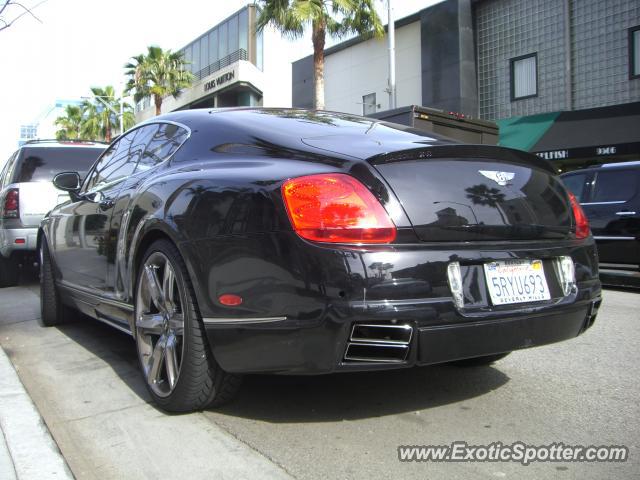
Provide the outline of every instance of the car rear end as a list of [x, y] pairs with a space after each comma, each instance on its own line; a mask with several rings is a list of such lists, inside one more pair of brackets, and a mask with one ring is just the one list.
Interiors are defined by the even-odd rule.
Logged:
[[7, 172], [8, 177], [0, 194], [0, 253], [4, 259], [10, 259], [14, 262], [22, 262], [35, 256], [37, 245], [37, 230], [46, 213], [57, 205], [68, 200], [68, 194], [56, 189], [52, 182], [54, 176], [63, 171], [77, 171], [84, 175], [107, 145], [91, 142], [35, 142], [27, 144], [20, 149], [12, 165]]
[[[293, 231], [267, 234], [260, 242], [262, 260], [260, 271], [250, 270], [232, 259], [215, 269], [215, 282], [203, 282], [207, 292], [233, 293], [245, 299], [241, 307], [244, 323], [232, 321], [238, 308], [204, 302], [203, 314], [210, 336], [217, 359], [225, 370], [237, 372], [270, 371], [285, 373], [307, 373], [409, 367], [491, 355], [569, 339], [581, 334], [593, 324], [601, 301], [596, 248], [583, 212], [546, 162], [521, 152], [486, 146], [447, 145], [377, 155], [347, 171], [292, 177], [282, 184], [280, 195]], [[224, 251], [223, 239], [217, 246], [201, 244], [203, 248]], [[237, 251], [242, 251], [242, 240], [233, 238]], [[219, 316], [231, 317], [221, 322]]]

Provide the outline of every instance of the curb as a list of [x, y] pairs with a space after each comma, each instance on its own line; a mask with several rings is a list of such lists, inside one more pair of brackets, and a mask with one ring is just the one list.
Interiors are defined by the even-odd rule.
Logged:
[[0, 428], [3, 438], [0, 438], [0, 477], [10, 479], [15, 478], [19, 480], [41, 480], [50, 479], [73, 480], [73, 476], [42, 418], [35, 407], [19, 378], [4, 350], [0, 346]]

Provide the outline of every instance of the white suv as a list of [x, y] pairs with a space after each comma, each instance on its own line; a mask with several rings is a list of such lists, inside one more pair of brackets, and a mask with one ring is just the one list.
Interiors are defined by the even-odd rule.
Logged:
[[75, 141], [37, 140], [25, 143], [9, 158], [0, 175], [0, 287], [16, 285], [18, 279], [19, 265], [30, 259], [35, 260], [37, 236], [37, 230], [44, 215], [55, 206], [68, 200], [68, 194], [56, 189], [52, 183], [53, 177], [63, 171], [76, 171], [83, 175], [108, 145], [95, 142]]

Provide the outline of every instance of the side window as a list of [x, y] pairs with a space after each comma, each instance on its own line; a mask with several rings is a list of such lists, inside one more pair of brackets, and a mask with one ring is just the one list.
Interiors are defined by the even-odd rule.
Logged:
[[6, 168], [6, 172], [3, 181], [3, 187], [15, 182], [13, 179], [16, 165], [20, 156], [19, 152], [22, 150], [18, 150], [9, 160]]
[[95, 190], [114, 183], [127, 177], [133, 174], [136, 168], [137, 158], [131, 155], [131, 148], [134, 143], [134, 140], [140, 129], [133, 131], [121, 138], [105, 152], [89, 175], [84, 191], [88, 191]]
[[9, 158], [6, 162], [0, 174], [0, 189], [5, 187], [9, 182], [8, 181], [9, 176], [8, 175], [8, 174], [9, 169], [10, 171], [11, 165], [16, 155], [15, 151]]
[[145, 170], [169, 158], [181, 145], [187, 137], [188, 133], [184, 128], [171, 124], [161, 124], [158, 130], [153, 136], [144, 153], [139, 163], [139, 170]]
[[585, 182], [587, 178], [587, 174], [576, 174], [565, 176], [562, 179], [565, 185], [576, 197], [579, 202], [582, 200], [584, 192], [585, 186]]
[[130, 149], [130, 161], [136, 163], [136, 173], [145, 168], [141, 168], [141, 159], [150, 141], [157, 133], [159, 126], [158, 124], [152, 124], [140, 128], [137, 130], [137, 134], [133, 140]]
[[593, 195], [592, 202], [601, 202], [626, 201], [635, 196], [639, 189], [637, 172], [626, 170], [617, 170], [615, 171], [601, 171], [597, 173]]

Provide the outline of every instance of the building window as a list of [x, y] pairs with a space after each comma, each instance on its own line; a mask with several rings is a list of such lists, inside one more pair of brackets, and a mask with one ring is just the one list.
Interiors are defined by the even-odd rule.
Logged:
[[376, 93], [373, 93], [362, 96], [363, 110], [363, 115], [366, 116], [372, 114], [376, 112]]
[[640, 78], [640, 26], [636, 26], [629, 29], [629, 57], [630, 77], [631, 79]]
[[537, 96], [537, 53], [527, 55], [510, 59], [511, 81], [511, 100], [518, 100]]

